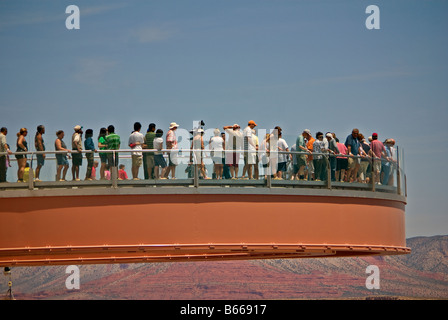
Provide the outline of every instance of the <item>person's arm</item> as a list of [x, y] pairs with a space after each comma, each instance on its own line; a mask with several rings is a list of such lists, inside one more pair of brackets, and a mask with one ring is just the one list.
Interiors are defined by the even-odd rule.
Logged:
[[19, 147], [25, 151], [29, 151], [28, 150], [24, 145], [23, 143], [24, 137], [23, 135], [20, 135], [19, 139], [18, 137], [18, 141], [17, 143]]

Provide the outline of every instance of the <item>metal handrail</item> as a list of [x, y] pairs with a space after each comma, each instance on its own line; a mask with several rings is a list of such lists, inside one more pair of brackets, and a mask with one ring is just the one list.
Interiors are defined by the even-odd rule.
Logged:
[[[175, 151], [179, 152], [179, 157], [189, 157], [188, 153], [200, 151], [204, 153], [204, 158], [209, 158], [208, 154], [214, 151], [205, 148], [203, 149], [164, 149], [160, 150], [154, 149], [144, 149], [140, 150], [130, 149], [108, 150], [98, 150], [94, 151], [88, 150], [83, 150], [80, 152], [76, 150], [64, 151], [49, 150], [39, 151], [14, 152], [10, 153], [4, 152], [0, 154], [12, 156], [19, 155], [31, 155], [31, 160], [30, 167], [32, 168], [33, 159], [35, 155], [50, 154], [65, 154], [67, 155], [79, 153], [110, 153], [117, 154], [122, 157], [122, 153], [147, 153], [162, 152], [163, 154]], [[367, 159], [372, 166], [374, 161], [390, 162], [382, 158], [375, 158], [368, 156], [358, 156], [339, 154], [333, 154], [326, 152], [321, 152], [289, 151], [255, 150], [243, 150], [245, 149], [229, 150], [218, 151], [218, 152], [227, 153], [239, 153], [254, 152], [259, 155], [265, 154], [269, 154], [269, 159], [275, 159], [276, 155], [282, 154], [299, 155], [310, 155], [314, 157], [320, 155], [324, 156], [327, 175], [327, 180], [322, 182], [326, 188], [331, 189], [336, 186], [335, 182], [331, 180], [331, 171], [329, 157], [339, 157]], [[397, 180], [396, 193], [401, 194], [403, 186], [401, 184], [401, 174], [404, 178], [404, 189], [406, 193], [406, 176], [400, 167], [398, 161], [389, 161], [397, 164]], [[198, 165], [190, 161], [188, 165], [192, 164], [195, 165], [194, 176], [191, 180], [194, 187], [201, 186], [199, 174]], [[260, 185], [270, 188], [274, 185], [283, 185], [280, 181], [273, 182], [270, 175], [268, 173], [265, 183]], [[108, 185], [112, 184], [112, 187], [117, 188], [119, 185], [117, 177], [112, 170], [111, 175], [111, 181], [106, 183]], [[28, 185], [29, 189], [34, 189], [38, 184], [35, 183], [33, 177], [33, 170], [30, 170], [30, 175]], [[372, 178], [370, 184], [370, 191], [376, 191], [376, 187], [374, 176], [374, 170], [372, 170]], [[224, 183], [229, 184], [235, 183], [229, 179]], [[296, 184], [300, 185], [302, 182], [296, 180]], [[173, 181], [167, 182], [169, 184], [176, 184]], [[270, 162], [267, 164], [269, 169]], [[248, 182], [250, 185], [252, 182]], [[307, 186], [311, 186], [309, 183]]]

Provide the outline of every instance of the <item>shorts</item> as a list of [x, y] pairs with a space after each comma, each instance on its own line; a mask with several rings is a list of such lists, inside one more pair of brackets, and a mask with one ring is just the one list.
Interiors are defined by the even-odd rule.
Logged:
[[286, 172], [287, 170], [286, 162], [280, 162], [279, 164], [278, 162], [277, 171], [281, 171]]
[[154, 164], [155, 162], [154, 157], [156, 157], [152, 154], [147, 154], [145, 155], [146, 157], [146, 167], [149, 168], [153, 168], [155, 164]]
[[38, 154], [36, 155], [37, 161], [37, 165], [39, 166], [43, 166], [45, 162], [45, 158], [44, 157], [42, 154]]
[[306, 156], [304, 155], [298, 155], [297, 158], [297, 165], [298, 167], [305, 166], [306, 166]]
[[337, 158], [336, 165], [336, 171], [342, 170], [346, 170], [348, 167], [348, 159], [346, 158]]
[[105, 153], [101, 153], [99, 154], [101, 162], [102, 163], [107, 163], [107, 154]]
[[214, 164], [218, 164], [219, 165], [223, 164], [223, 159], [225, 158], [219, 157], [212, 157], [212, 160]]
[[114, 153], [108, 153], [107, 156], [107, 164], [111, 167], [118, 167], [119, 162], [119, 158], [118, 153], [115, 153], [115, 156]]
[[159, 166], [163, 168], [165, 168], [167, 165], [165, 160], [163, 156], [164, 155], [154, 155], [154, 164], [155, 166]]
[[353, 169], [358, 164], [359, 166], [360, 160], [359, 158], [348, 158], [348, 169]]
[[175, 150], [168, 153], [169, 165], [170, 166], [177, 166], [178, 164], [178, 159], [177, 150]]
[[240, 156], [239, 153], [235, 152], [229, 152], [227, 153], [226, 154], [226, 164], [229, 166], [238, 167], [239, 159]]
[[143, 160], [143, 159], [142, 155], [132, 155], [132, 166], [134, 167], [138, 167], [142, 166]]
[[244, 163], [247, 165], [251, 165], [256, 164], [257, 161], [256, 156], [256, 151], [252, 151], [252, 150], [250, 151], [245, 151], [244, 154]]
[[72, 155], [72, 160], [73, 166], [82, 166], [82, 153], [73, 152]]
[[67, 156], [62, 154], [56, 154], [57, 164], [58, 165], [68, 166], [69, 164], [68, 159], [67, 161]]
[[381, 172], [382, 165], [381, 160], [382, 159], [374, 159], [373, 162], [373, 168], [374, 172]]

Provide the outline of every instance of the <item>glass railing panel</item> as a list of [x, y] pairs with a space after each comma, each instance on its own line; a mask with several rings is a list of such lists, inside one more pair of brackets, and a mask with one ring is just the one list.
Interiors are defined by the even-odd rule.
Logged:
[[[55, 151], [46, 151], [45, 163], [40, 169], [39, 180], [33, 180], [31, 184], [26, 182], [32, 177], [36, 178], [37, 160], [35, 152], [28, 152], [23, 184], [17, 183], [18, 163], [14, 154], [9, 155], [10, 162], [7, 168], [7, 180], [11, 187], [43, 187], [98, 186], [102, 185], [110, 187], [153, 185], [178, 185], [199, 187], [204, 186], [232, 186], [273, 187], [338, 188], [395, 193], [406, 196], [406, 178], [404, 170], [404, 151], [396, 146], [394, 149], [389, 148], [387, 158], [376, 158], [368, 155], [354, 156], [324, 151], [316, 152], [261, 150], [256, 151], [255, 163], [251, 164], [252, 174], [252, 179], [249, 179], [249, 171], [245, 161], [245, 150], [227, 150], [223, 153], [238, 153], [236, 166], [229, 166], [224, 155], [222, 164], [208, 150], [197, 150], [183, 149], [177, 151], [177, 164], [175, 168], [175, 179], [171, 179], [172, 175], [167, 179], [154, 180], [154, 174], [149, 175], [146, 169], [146, 154], [153, 151], [143, 150], [142, 162], [138, 167], [137, 175], [138, 181], [134, 180], [132, 169], [133, 165], [132, 150], [119, 150], [115, 151], [118, 156], [118, 165], [115, 178], [110, 167], [105, 180], [101, 180], [101, 168], [105, 165], [97, 152], [93, 157], [95, 176], [90, 180], [86, 175], [88, 166], [87, 151], [82, 152], [82, 163], [79, 169], [79, 181], [74, 179], [72, 170], [73, 164], [72, 154], [67, 155], [68, 168], [66, 173], [65, 180], [58, 184], [57, 171], [59, 166]], [[222, 179], [218, 179], [216, 169], [222, 165]], [[163, 150], [166, 164], [169, 164], [168, 156], [169, 150]], [[195, 159], [194, 152], [201, 154], [200, 162]], [[112, 155], [113, 151], [101, 151]], [[119, 171], [123, 170], [127, 174], [123, 175]], [[59, 179], [63, 178], [62, 173]], [[3, 183], [0, 187], [5, 187]]]

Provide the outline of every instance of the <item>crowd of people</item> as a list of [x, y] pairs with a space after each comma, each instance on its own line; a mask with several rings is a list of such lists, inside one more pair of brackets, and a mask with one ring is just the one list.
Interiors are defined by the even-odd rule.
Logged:
[[[191, 137], [188, 164], [185, 172], [192, 178], [196, 167], [202, 179], [257, 179], [270, 177], [274, 179], [307, 180], [323, 181], [328, 179], [341, 182], [374, 182], [378, 184], [393, 184], [393, 172], [396, 168], [396, 151], [394, 139], [386, 139], [382, 143], [376, 132], [367, 138], [354, 128], [342, 144], [333, 132], [323, 133], [319, 131], [313, 136], [308, 128], [298, 135], [294, 145], [289, 147], [282, 134], [282, 129], [278, 126], [258, 139], [256, 128], [257, 124], [251, 119], [243, 130], [238, 124], [224, 126], [213, 130], [213, 135], [208, 141], [204, 141], [204, 129], [199, 126], [190, 131]], [[71, 137], [71, 149], [64, 141], [65, 134], [63, 130], [57, 131], [54, 146], [57, 164], [56, 181], [65, 181], [70, 164], [68, 159], [72, 160], [71, 174], [74, 181], [81, 181], [80, 172], [84, 157], [88, 163], [84, 180], [96, 180], [96, 167], [99, 167], [99, 179], [111, 179], [111, 174], [116, 174], [116, 178], [124, 180], [128, 178], [123, 164], [119, 164], [119, 155], [117, 151], [122, 147], [120, 136], [116, 133], [113, 125], [101, 128], [97, 137], [94, 141], [92, 129], [86, 129], [83, 142], [83, 127], [76, 124]], [[164, 132], [152, 122], [144, 134], [140, 122], [136, 122], [124, 149], [131, 149], [131, 175], [133, 180], [140, 180], [139, 171], [143, 166], [145, 179], [176, 179], [176, 167], [179, 163], [179, 148], [176, 133], [179, 125], [172, 121], [163, 139]], [[17, 160], [18, 168], [17, 174], [18, 182], [23, 182], [25, 170], [29, 165], [26, 152], [30, 151], [26, 138], [29, 131], [22, 127], [17, 134], [16, 153], [12, 152], [6, 140], [7, 128], [3, 127], [0, 131], [0, 182], [6, 182], [6, 170], [10, 165], [9, 156], [13, 154]], [[34, 175], [35, 181], [40, 181], [40, 174], [46, 158], [46, 146], [44, 140], [45, 126], [39, 125], [36, 131], [34, 142], [37, 164]], [[211, 159], [213, 170], [210, 177], [205, 166], [205, 159]], [[244, 163], [240, 177], [240, 156]], [[95, 152], [99, 155], [100, 163], [94, 159]], [[144, 149], [151, 150], [144, 153]]]

